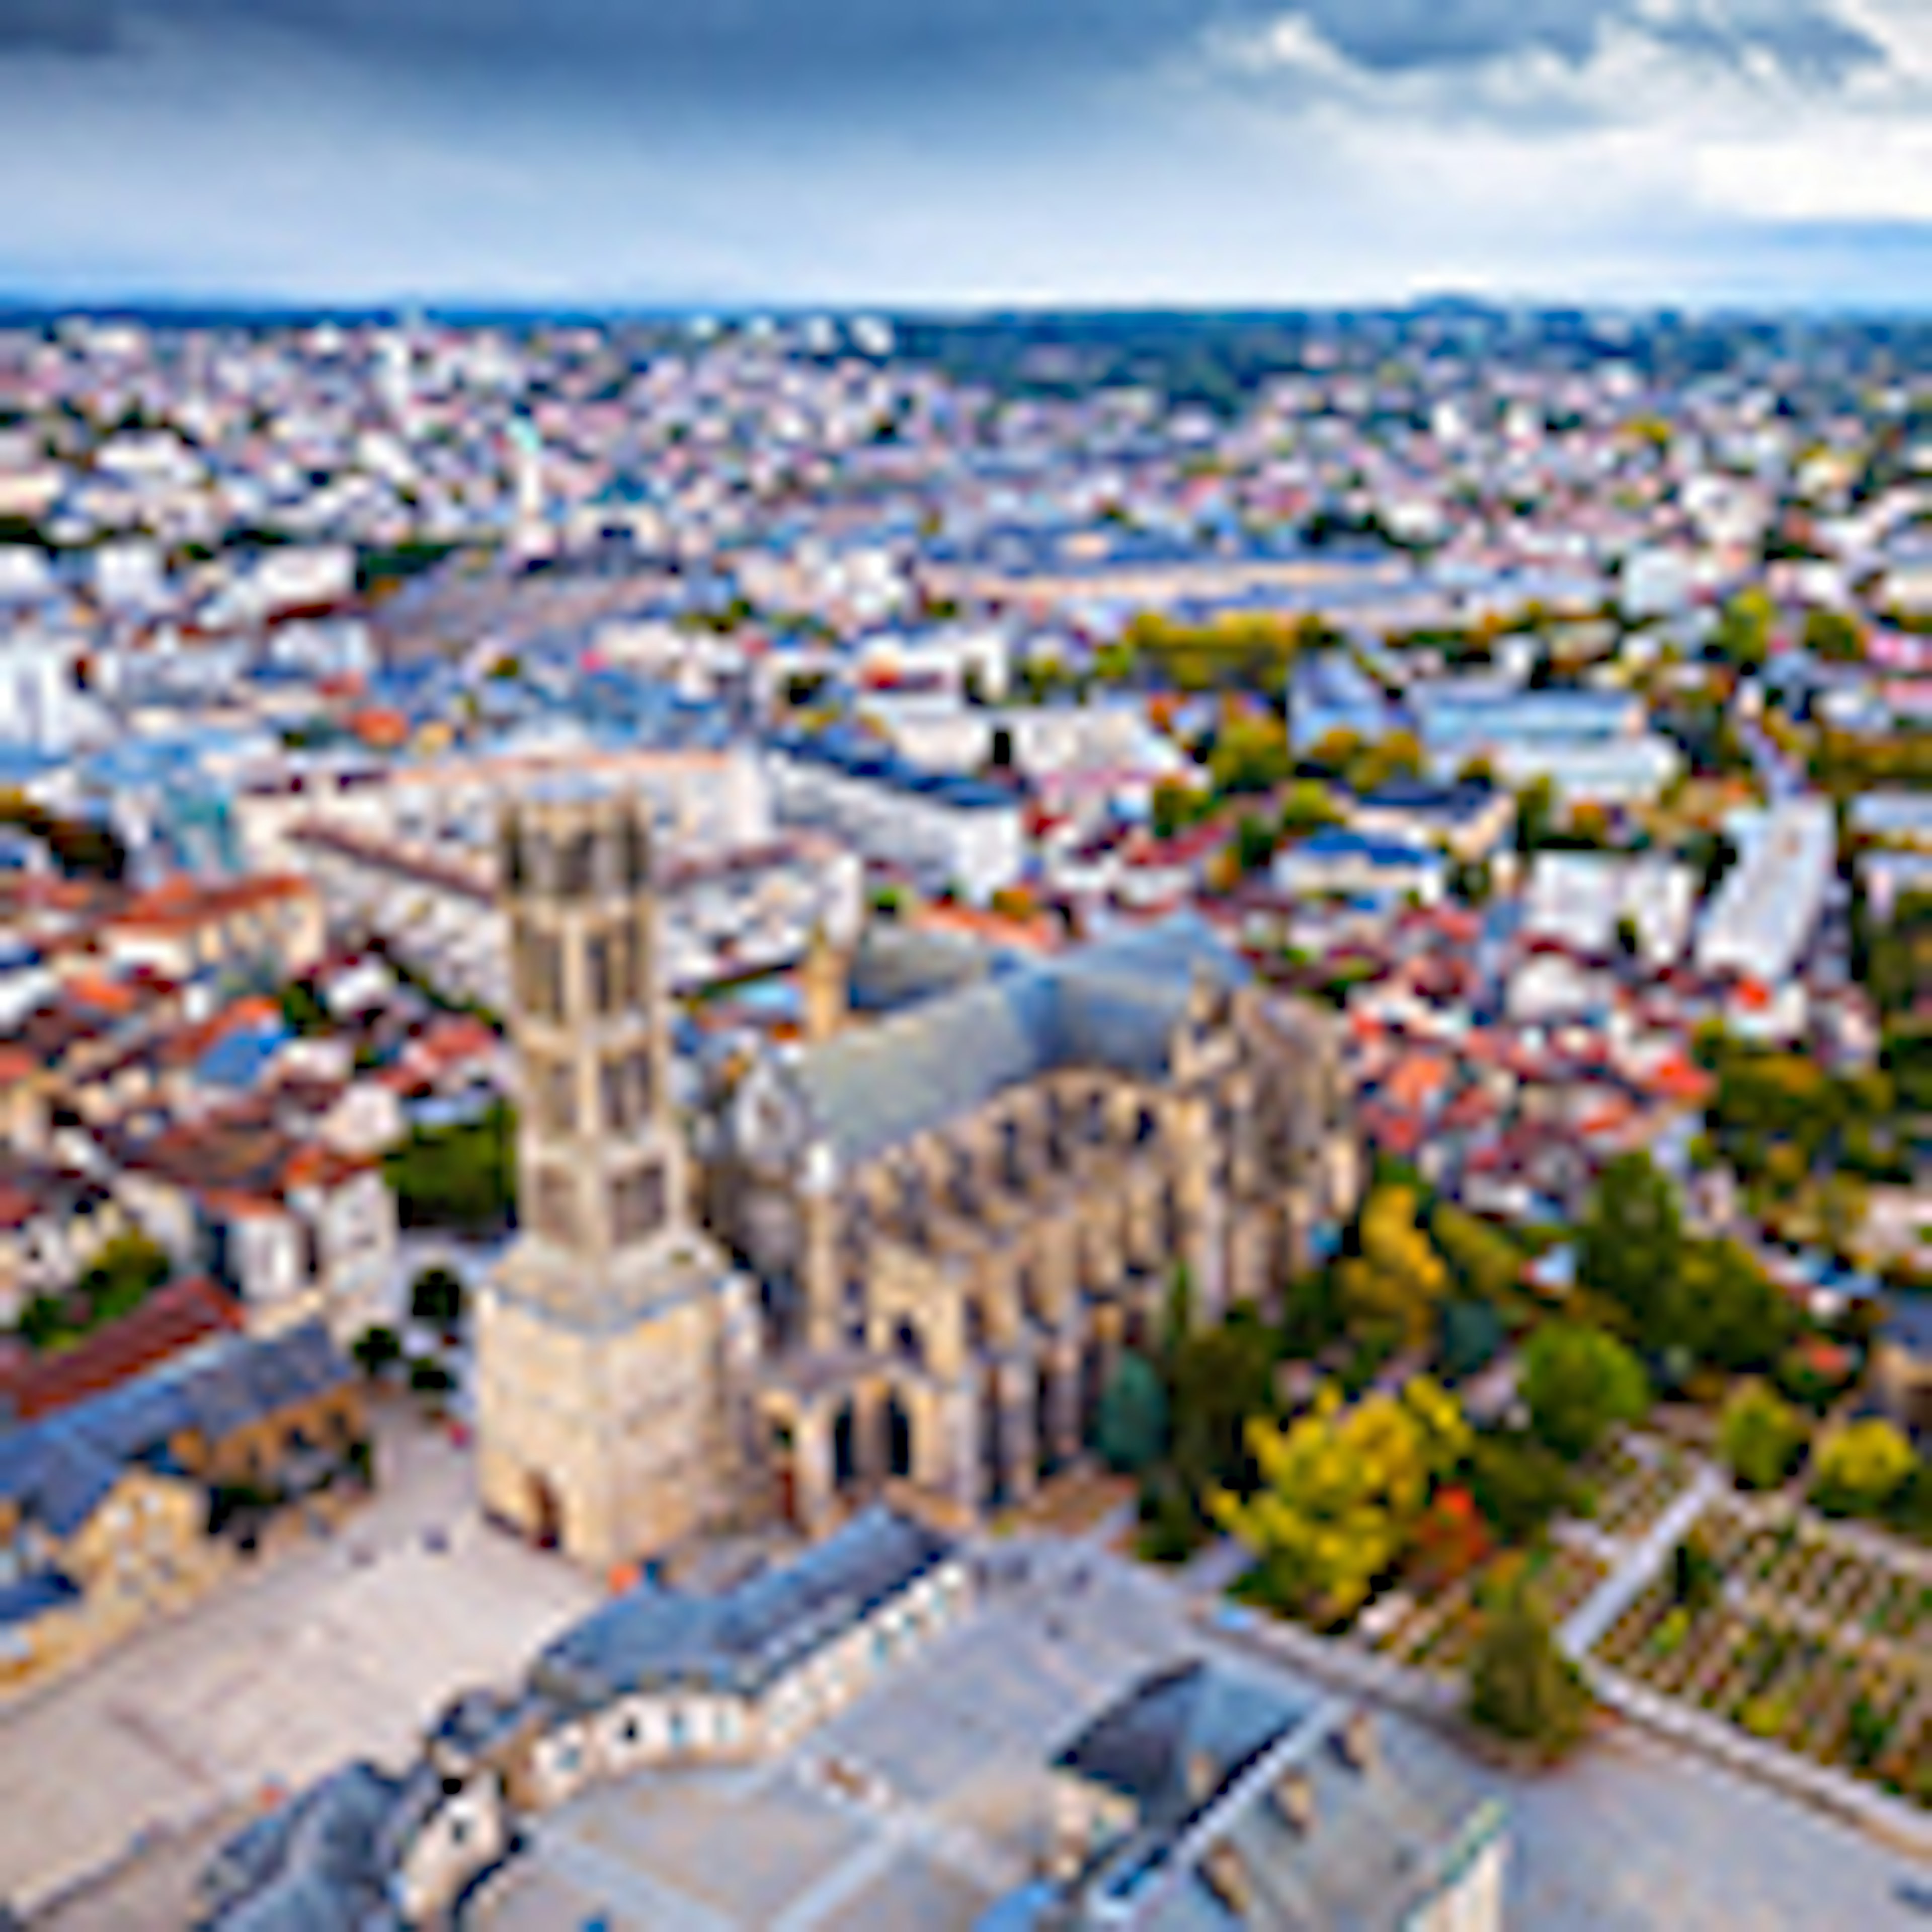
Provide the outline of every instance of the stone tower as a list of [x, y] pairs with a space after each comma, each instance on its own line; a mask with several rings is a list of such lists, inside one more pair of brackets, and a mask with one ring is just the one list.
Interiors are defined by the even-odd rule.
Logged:
[[660, 1551], [728, 1513], [736, 1492], [734, 1399], [757, 1344], [746, 1288], [688, 1216], [686, 1146], [668, 1096], [668, 1028], [656, 940], [646, 806], [630, 798], [584, 791], [534, 796], [506, 810], [501, 827], [501, 886], [509, 932], [514, 1030], [519, 1061], [519, 1240], [478, 1300], [476, 1344], [477, 1441], [484, 1506], [538, 1540], [601, 1568]]

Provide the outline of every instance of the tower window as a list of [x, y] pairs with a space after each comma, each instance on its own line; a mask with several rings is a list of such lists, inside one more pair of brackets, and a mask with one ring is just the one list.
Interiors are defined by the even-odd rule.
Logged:
[[564, 1246], [572, 1244], [576, 1239], [577, 1222], [574, 1178], [569, 1173], [557, 1169], [547, 1168], [538, 1171], [535, 1191], [535, 1218], [538, 1233]]
[[629, 1133], [638, 1123], [636, 1102], [627, 1058], [604, 1061], [599, 1067], [602, 1120], [605, 1131], [620, 1136]]
[[652, 1163], [619, 1177], [614, 1186], [614, 1221], [616, 1239], [621, 1244], [644, 1239], [662, 1226], [665, 1213], [665, 1185], [663, 1168]]
[[567, 1061], [533, 1060], [531, 1064], [539, 1122], [545, 1132], [563, 1136], [575, 1133], [577, 1128], [574, 1069]]
[[618, 988], [611, 945], [607, 935], [596, 934], [589, 939], [585, 952], [592, 1010], [600, 1016], [609, 1016], [618, 1006]]

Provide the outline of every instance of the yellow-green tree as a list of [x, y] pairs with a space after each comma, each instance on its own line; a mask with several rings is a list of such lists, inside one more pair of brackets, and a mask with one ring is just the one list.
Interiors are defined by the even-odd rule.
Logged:
[[1813, 1456], [1812, 1473], [1814, 1497], [1824, 1509], [1840, 1514], [1866, 1514], [1881, 1509], [1913, 1474], [1917, 1461], [1910, 1442], [1898, 1430], [1882, 1419], [1872, 1418], [1835, 1429], [1820, 1439]]
[[1427, 1378], [1416, 1378], [1397, 1396], [1377, 1391], [1348, 1407], [1333, 1384], [1322, 1389], [1310, 1408], [1285, 1428], [1261, 1418], [1250, 1422], [1246, 1442], [1262, 1480], [1246, 1499], [1217, 1488], [1208, 1498], [1214, 1519], [1255, 1552], [1276, 1600], [1328, 1623], [1349, 1617], [1406, 1544], [1436, 1479], [1462, 1457], [1470, 1435], [1455, 1398]]
[[1356, 1329], [1394, 1330], [1407, 1348], [1426, 1346], [1432, 1333], [1438, 1308], [1452, 1286], [1448, 1269], [1417, 1222], [1418, 1198], [1412, 1190], [1397, 1185], [1375, 1189], [1363, 1210], [1360, 1232], [1360, 1254], [1341, 1263], [1336, 1282], [1345, 1316]]

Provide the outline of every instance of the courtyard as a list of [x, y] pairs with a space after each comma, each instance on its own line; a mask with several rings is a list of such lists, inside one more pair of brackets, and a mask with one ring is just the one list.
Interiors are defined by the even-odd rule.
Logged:
[[[143, 1843], [164, 1867], [172, 1841], [200, 1842], [211, 1826], [357, 1756], [402, 1761], [436, 1706], [458, 1688], [516, 1676], [538, 1645], [596, 1600], [586, 1579], [484, 1525], [474, 1510], [468, 1454], [400, 1405], [378, 1412], [380, 1486], [375, 1497], [331, 1537], [284, 1549], [178, 1618], [151, 1625], [73, 1677], [51, 1684], [0, 1713], [0, 1898], [30, 1912], [63, 1897]], [[137, 1916], [95, 1886], [76, 1893], [70, 1924], [170, 1924], [178, 1916]]]

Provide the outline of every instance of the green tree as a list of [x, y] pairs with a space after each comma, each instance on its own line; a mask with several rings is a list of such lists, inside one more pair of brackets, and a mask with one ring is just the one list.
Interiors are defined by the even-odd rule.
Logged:
[[401, 1340], [393, 1328], [380, 1324], [366, 1328], [356, 1336], [351, 1346], [350, 1354], [365, 1375], [372, 1380], [379, 1378], [402, 1358], [404, 1352]]
[[1300, 838], [1342, 821], [1342, 814], [1327, 788], [1316, 781], [1298, 779], [1288, 790], [1281, 808], [1280, 824], [1282, 835], [1290, 838]]
[[406, 1228], [441, 1228], [481, 1234], [494, 1232], [511, 1216], [515, 1202], [514, 1114], [507, 1103], [498, 1102], [479, 1120], [442, 1129], [414, 1130], [403, 1146], [385, 1158], [385, 1172], [398, 1202], [399, 1219]]
[[462, 1277], [448, 1268], [433, 1266], [421, 1271], [415, 1278], [411, 1292], [411, 1313], [413, 1318], [446, 1334], [453, 1334], [461, 1324], [466, 1310], [466, 1292]]
[[1767, 658], [1776, 614], [1775, 607], [1763, 589], [1754, 586], [1738, 593], [1724, 607], [1712, 639], [1712, 650], [1726, 662], [1746, 670], [1761, 665]]
[[1468, 1668], [1467, 1708], [1471, 1720], [1481, 1728], [1553, 1759], [1580, 1742], [1587, 1726], [1592, 1700], [1577, 1666], [1558, 1648], [1551, 1624], [1526, 1572], [1520, 1572], [1495, 1588], [1485, 1612]]
[[1490, 1302], [1508, 1302], [1518, 1292], [1526, 1261], [1522, 1252], [1504, 1232], [1462, 1208], [1447, 1202], [1438, 1204], [1430, 1216], [1430, 1228], [1436, 1245], [1466, 1289], [1476, 1297]]
[[1136, 1476], [1159, 1461], [1167, 1448], [1168, 1424], [1167, 1393], [1156, 1370], [1142, 1355], [1131, 1352], [1124, 1353], [1102, 1393], [1096, 1424], [1095, 1448], [1109, 1468]]
[[1504, 1542], [1520, 1546], [1533, 1541], [1558, 1513], [1582, 1513], [1591, 1500], [1586, 1486], [1568, 1463], [1541, 1442], [1524, 1433], [1498, 1432], [1479, 1434], [1472, 1443], [1468, 1456], [1470, 1490], [1479, 1509]]
[[1515, 833], [1517, 850], [1525, 860], [1532, 859], [1545, 848], [1554, 833], [1556, 824], [1556, 788], [1547, 776], [1533, 779], [1518, 793]]
[[1620, 1155], [1607, 1165], [1580, 1227], [1576, 1258], [1578, 1277], [1587, 1286], [1607, 1297], [1632, 1316], [1640, 1335], [1649, 1335], [1676, 1290], [1684, 1247], [1681, 1217], [1674, 1188], [1646, 1153], [1638, 1150]]
[[1807, 1431], [1797, 1412], [1762, 1382], [1754, 1381], [1739, 1385], [1726, 1402], [1720, 1424], [1719, 1448], [1722, 1459], [1738, 1482], [1750, 1488], [1761, 1490], [1778, 1488], [1790, 1474], [1804, 1445]]
[[1896, 1427], [1882, 1419], [1872, 1418], [1840, 1426], [1823, 1436], [1814, 1450], [1811, 1472], [1813, 1498], [1826, 1512], [1842, 1514], [1872, 1514], [1882, 1509], [1914, 1476], [1918, 1462], [1910, 1442]]
[[1855, 616], [1840, 611], [1814, 608], [1807, 614], [1803, 630], [1805, 647], [1823, 660], [1840, 662], [1854, 662], [1862, 659], [1864, 652], [1864, 628]]
[[153, 1292], [166, 1282], [172, 1271], [172, 1258], [166, 1249], [141, 1230], [133, 1229], [115, 1237], [104, 1245], [77, 1282], [77, 1294], [88, 1310], [88, 1326], [98, 1326], [119, 1318], [140, 1305]]
[[1539, 1328], [1524, 1351], [1520, 1386], [1536, 1436], [1556, 1452], [1575, 1460], [1590, 1453], [1614, 1426], [1640, 1420], [1650, 1406], [1650, 1390], [1641, 1364], [1628, 1348], [1604, 1331], [1576, 1323], [1557, 1321]]

